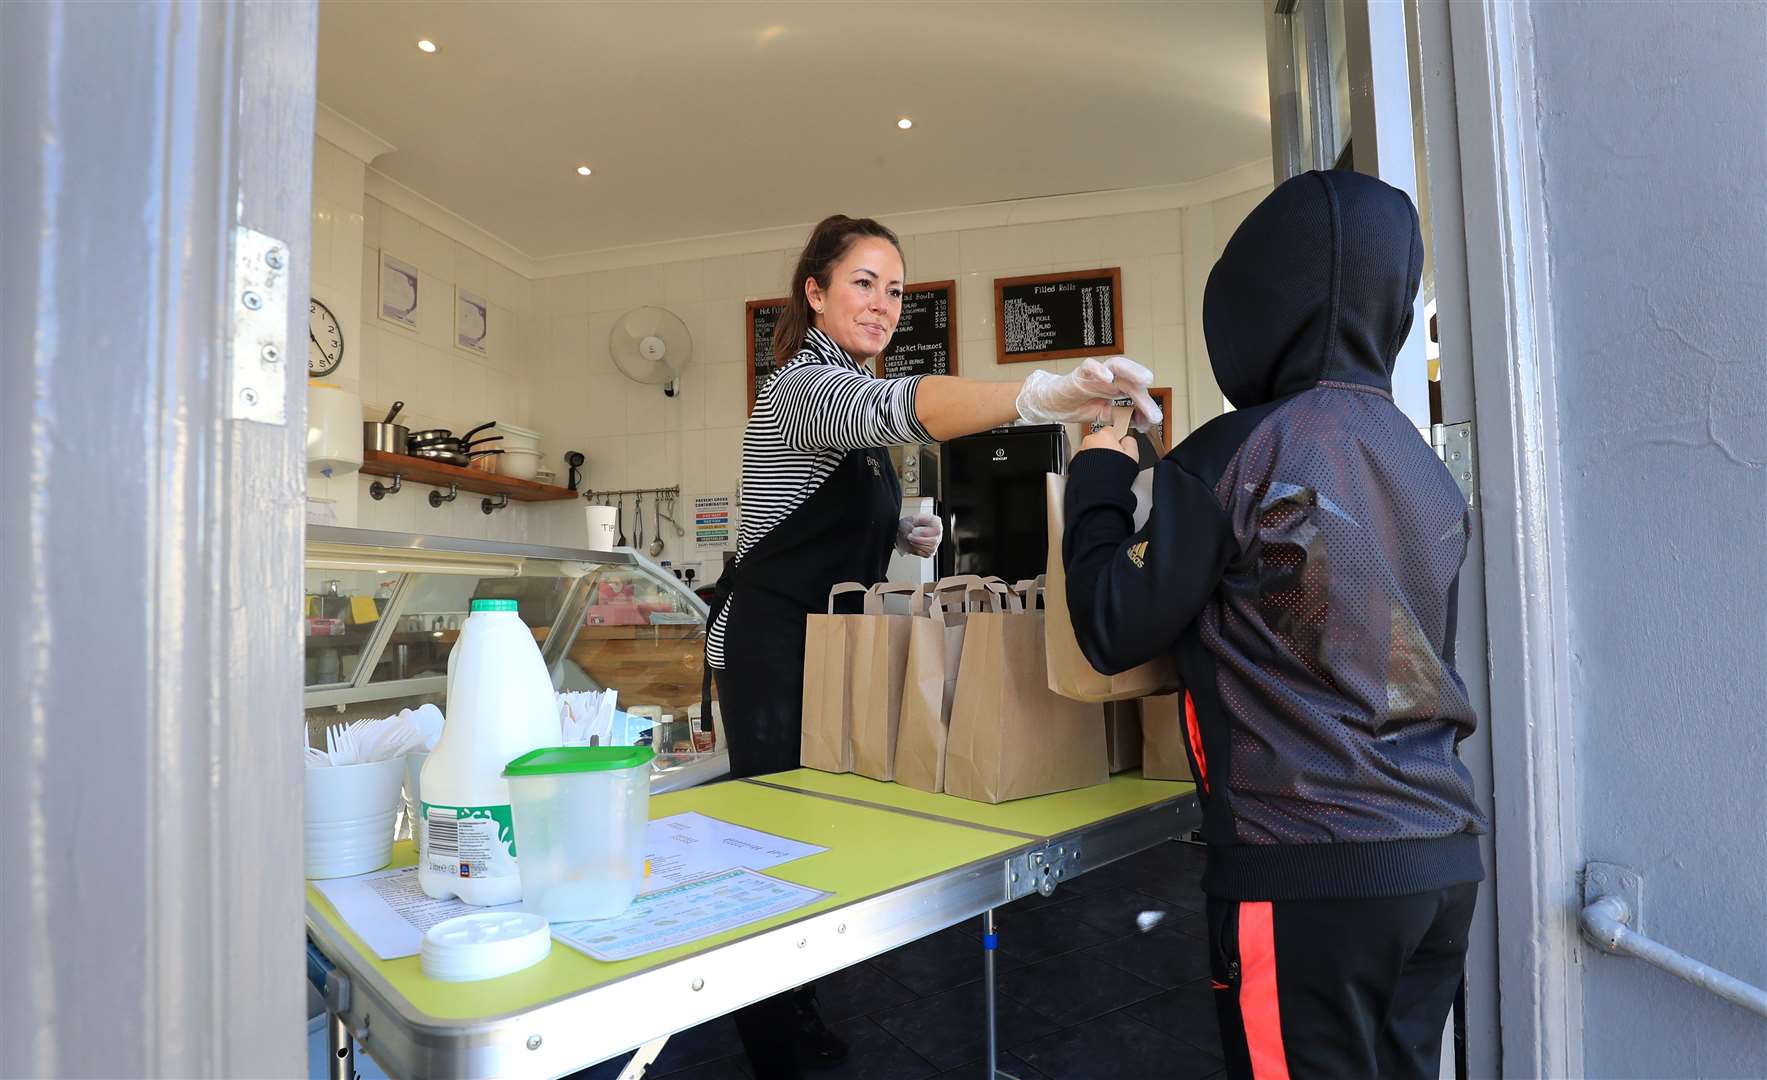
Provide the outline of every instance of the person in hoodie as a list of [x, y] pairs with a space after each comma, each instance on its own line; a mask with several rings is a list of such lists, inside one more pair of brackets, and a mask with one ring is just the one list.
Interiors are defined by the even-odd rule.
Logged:
[[1449, 473], [1390, 395], [1393, 362], [1410, 329], [1423, 259], [1417, 215], [1407, 195], [1369, 176], [1336, 171], [1304, 173], [1281, 184], [1238, 227], [1206, 282], [1203, 323], [1213, 372], [1235, 410], [1204, 424], [1154, 467], [1151, 513], [1143, 530], [1133, 531], [1135, 449], [1104, 431], [1088, 437], [1070, 467], [1063, 552], [1069, 607], [1082, 651], [1101, 672], [1118, 673], [1160, 655], [1175, 655], [1183, 684], [1181, 714], [1203, 810], [1210, 962], [1231, 1077], [1436, 1077], [1445, 1020], [1461, 981], [1481, 864], [1477, 837], [1486, 827], [1456, 745], [1475, 729], [1475, 715], [1453, 661], [1458, 573], [1468, 544], [1467, 507]]

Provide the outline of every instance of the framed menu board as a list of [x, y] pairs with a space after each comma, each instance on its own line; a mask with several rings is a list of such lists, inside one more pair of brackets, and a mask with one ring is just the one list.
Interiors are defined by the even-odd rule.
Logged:
[[899, 320], [889, 346], [876, 362], [877, 374], [885, 379], [918, 375], [957, 375], [956, 283], [952, 280], [906, 285]]
[[760, 389], [777, 368], [778, 364], [773, 354], [773, 337], [776, 323], [788, 304], [785, 298], [746, 301], [745, 315], [747, 372], [748, 376], [748, 405], [751, 412]]
[[1123, 339], [1120, 267], [995, 279], [995, 307], [997, 358], [999, 363], [1040, 362], [1121, 352]]

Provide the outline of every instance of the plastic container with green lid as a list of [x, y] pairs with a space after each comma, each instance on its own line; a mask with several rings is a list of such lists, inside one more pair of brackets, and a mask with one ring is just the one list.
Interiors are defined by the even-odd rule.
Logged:
[[540, 747], [509, 762], [502, 774], [510, 792], [524, 909], [556, 922], [609, 918], [621, 914], [638, 894], [644, 879], [652, 752], [648, 747], [597, 746], [593, 747]]

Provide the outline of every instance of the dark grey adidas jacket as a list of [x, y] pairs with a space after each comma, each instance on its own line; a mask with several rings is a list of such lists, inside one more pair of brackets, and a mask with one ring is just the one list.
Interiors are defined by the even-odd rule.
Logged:
[[1280, 185], [1238, 228], [1209, 277], [1203, 305], [1212, 370], [1235, 410], [1199, 428], [1155, 466], [1152, 513], [1143, 531], [1132, 535], [1134, 460], [1109, 450], [1083, 451], [1069, 469], [1064, 546], [1068, 599], [1081, 646], [1100, 671], [1119, 672], [1163, 653], [1176, 653], [1184, 685], [1183, 715], [1211, 854], [1203, 888], [1217, 897], [1258, 900], [1392, 896], [1481, 879], [1476, 835], [1486, 829], [1455, 747], [1476, 725], [1464, 685], [1452, 666], [1457, 577], [1467, 544], [1466, 506], [1448, 472], [1390, 396], [1393, 360], [1409, 329], [1423, 260], [1417, 218], [1408, 196], [1368, 176], [1331, 172], [1304, 174]]

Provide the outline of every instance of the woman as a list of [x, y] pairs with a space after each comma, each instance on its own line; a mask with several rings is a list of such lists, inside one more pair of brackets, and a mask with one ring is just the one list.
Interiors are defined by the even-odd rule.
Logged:
[[[935, 517], [900, 518], [901, 491], [886, 448], [896, 444], [937, 442], [1023, 420], [1039, 423], [1098, 420], [1118, 394], [1134, 397], [1141, 423], [1158, 422], [1160, 413], [1146, 392], [1152, 374], [1124, 357], [1085, 361], [1070, 375], [1034, 371], [1022, 382], [1001, 383], [934, 375], [885, 380], [872, 374], [873, 360], [886, 349], [899, 318], [906, 275], [899, 244], [893, 232], [872, 220], [835, 215], [817, 225], [792, 272], [787, 308], [775, 328], [774, 356], [789, 359], [758, 393], [745, 433], [741, 486], [741, 526], [736, 558], [719, 582], [707, 639], [708, 680], [715, 676], [734, 779], [798, 767], [806, 615], [824, 609], [831, 586], [844, 581], [882, 582], [893, 549], [930, 557], [942, 537]], [[845, 1057], [845, 1045], [822, 1025], [806, 990], [761, 1002], [735, 1015], [758, 1080], [799, 1076], [800, 1065], [834, 1065]]]

